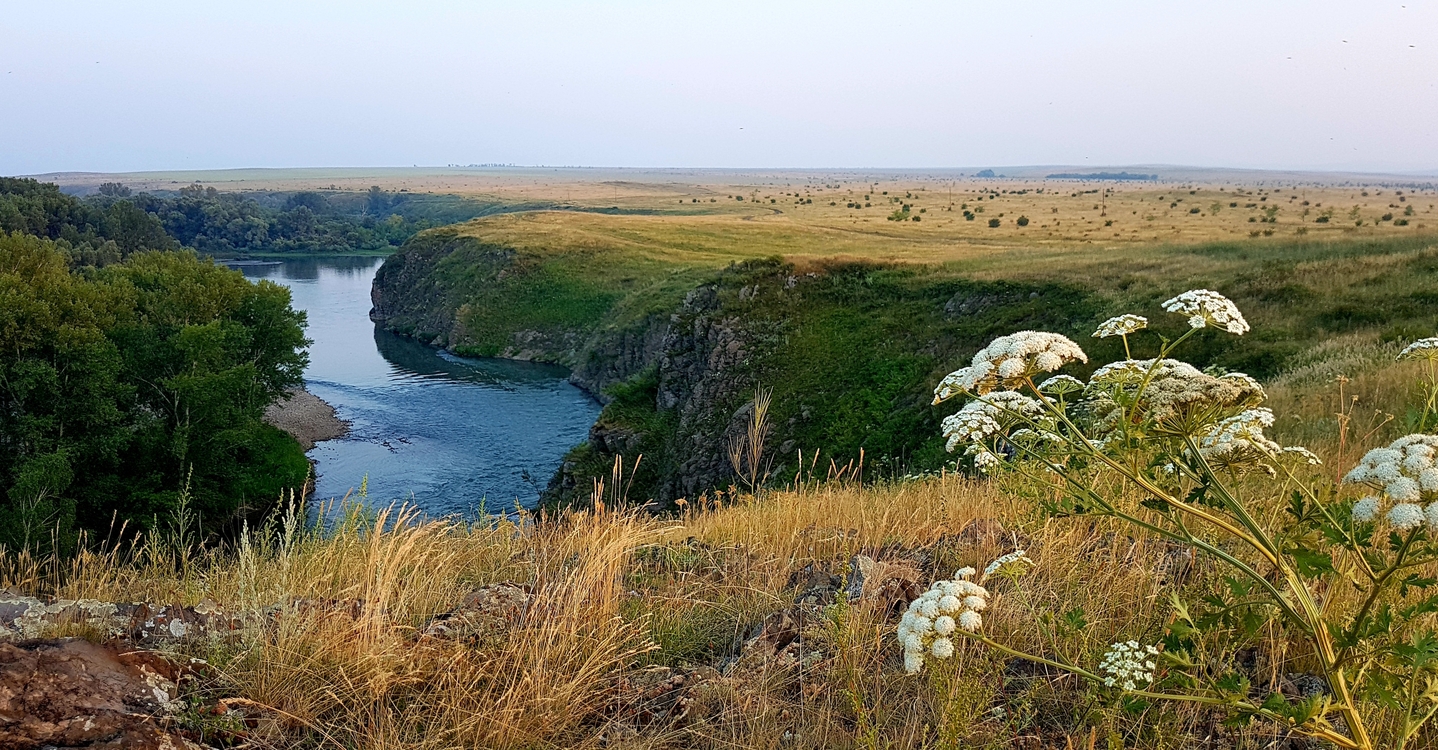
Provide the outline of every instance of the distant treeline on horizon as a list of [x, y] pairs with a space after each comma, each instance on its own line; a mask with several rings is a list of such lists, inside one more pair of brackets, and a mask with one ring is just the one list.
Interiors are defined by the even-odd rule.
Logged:
[[1123, 172], [1097, 172], [1095, 173], [1055, 173], [1046, 175], [1047, 179], [1107, 180], [1122, 181], [1156, 181], [1160, 177], [1156, 174], [1147, 174]]
[[71, 255], [86, 257], [82, 264], [101, 265], [119, 260], [138, 247], [161, 248], [173, 243], [219, 257], [250, 253], [365, 252], [393, 250], [421, 230], [475, 218], [501, 209], [499, 204], [455, 196], [387, 192], [375, 186], [366, 192], [324, 191], [223, 192], [197, 183], [175, 191], [135, 192], [121, 183], [105, 183], [94, 193], [83, 198], [63, 193], [56, 185], [27, 178], [0, 178], [0, 231], [18, 231], [65, 242]]

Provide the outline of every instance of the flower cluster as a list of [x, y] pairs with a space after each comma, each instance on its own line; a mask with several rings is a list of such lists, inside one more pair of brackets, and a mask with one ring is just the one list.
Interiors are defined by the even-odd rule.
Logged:
[[1263, 434], [1264, 429], [1273, 425], [1275, 420], [1273, 412], [1265, 407], [1247, 410], [1217, 422], [1199, 437], [1199, 454], [1215, 468], [1232, 468], [1272, 458], [1282, 452], [1283, 448]]
[[942, 434], [947, 438], [946, 448], [950, 453], [962, 444], [977, 444], [991, 436], [999, 433], [1002, 428], [994, 418], [980, 409], [970, 409], [969, 406], [983, 402], [971, 402], [964, 408], [941, 421]]
[[1115, 336], [1124, 336], [1147, 327], [1148, 321], [1146, 317], [1130, 314], [1124, 314], [1107, 320], [1099, 326], [1097, 330], [1091, 335], [1095, 338], [1105, 338]]
[[986, 347], [975, 354], [969, 366], [951, 373], [943, 379], [935, 390], [934, 404], [939, 403], [961, 392], [983, 394], [995, 389], [1020, 384], [1023, 379], [1040, 372], [1052, 372], [1071, 362], [1087, 362], [1087, 356], [1076, 343], [1061, 334], [1030, 331], [1021, 332], [997, 338]]
[[976, 571], [968, 567], [958, 570], [953, 579], [936, 581], [931, 588], [912, 602], [900, 622], [897, 635], [904, 651], [906, 671], [916, 674], [922, 667], [928, 655], [942, 660], [950, 658], [954, 652], [953, 634], [959, 629], [975, 633], [982, 625], [982, 617], [979, 613], [987, 608], [989, 593], [984, 587], [970, 580]]
[[1438, 359], [1438, 337], [1430, 337], [1415, 341], [1403, 349], [1398, 356], [1398, 360], [1413, 359], [1424, 359], [1433, 360]]
[[1131, 640], [1126, 642], [1119, 642], [1112, 645], [1101, 662], [1100, 669], [1109, 675], [1104, 681], [1107, 687], [1118, 687], [1125, 691], [1133, 691], [1141, 687], [1145, 687], [1152, 683], [1157, 665], [1156, 658], [1159, 652], [1157, 648], [1151, 645], [1145, 646]]
[[1142, 416], [1177, 434], [1188, 434], [1200, 425], [1209, 423], [1215, 418], [1234, 409], [1254, 407], [1266, 400], [1266, 393], [1257, 381], [1244, 373], [1230, 373], [1216, 376], [1207, 374], [1186, 363], [1171, 359], [1125, 360], [1105, 365], [1095, 372], [1087, 389], [1089, 401], [1084, 407], [1095, 415], [1100, 428], [1116, 426], [1125, 406], [1131, 411], [1130, 417]]
[[1202, 375], [1201, 371], [1189, 364], [1174, 359], [1156, 359], [1137, 360], [1127, 359], [1110, 363], [1097, 368], [1090, 379], [1090, 387], [1138, 385], [1146, 379], [1153, 380], [1168, 378], [1195, 378]]
[[[994, 391], [979, 399], [968, 402], [957, 412], [945, 418], [941, 423], [942, 432], [947, 439], [946, 449], [951, 452], [965, 443], [976, 446], [986, 439], [1002, 432], [1007, 426], [1041, 420], [1045, 414], [1045, 408], [1039, 401], [1014, 391]], [[976, 452], [971, 448], [970, 456]]]
[[1077, 378], [1067, 375], [1057, 375], [1044, 380], [1038, 387], [1040, 392], [1048, 395], [1061, 397], [1081, 392], [1086, 388], [1086, 384]]
[[1190, 327], [1199, 328], [1210, 326], [1221, 328], [1235, 335], [1242, 335], [1250, 330], [1250, 326], [1232, 301], [1220, 294], [1206, 289], [1187, 291], [1163, 303], [1163, 308], [1167, 311], [1187, 316]]
[[[1431, 528], [1438, 530], [1438, 502], [1430, 503], [1426, 510], [1421, 503], [1438, 495], [1438, 435], [1412, 434], [1393, 441], [1388, 447], [1370, 450], [1344, 478], [1346, 482], [1366, 484], [1380, 489], [1382, 495], [1396, 504], [1387, 513], [1387, 520], [1397, 529], [1409, 529], [1428, 522]], [[1370, 521], [1376, 518], [1382, 507], [1382, 498], [1370, 495], [1356, 503], [1352, 510], [1353, 519], [1360, 521]]]

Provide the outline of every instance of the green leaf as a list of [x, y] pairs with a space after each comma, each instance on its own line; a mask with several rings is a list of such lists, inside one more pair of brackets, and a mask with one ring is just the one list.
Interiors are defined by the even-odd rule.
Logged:
[[1393, 645], [1392, 651], [1402, 662], [1416, 669], [1421, 669], [1430, 664], [1438, 662], [1438, 635], [1431, 630], [1427, 630], [1415, 635], [1410, 643]]
[[1288, 511], [1296, 520], [1303, 520], [1306, 515], [1306, 500], [1300, 492], [1294, 491], [1291, 496]]
[[1149, 708], [1151, 704], [1149, 701], [1140, 698], [1132, 697], [1125, 697], [1122, 701], [1122, 708], [1124, 712], [1133, 715], [1137, 715], [1141, 714]]
[[1172, 507], [1170, 503], [1160, 498], [1148, 498], [1140, 502], [1141, 506], [1163, 513], [1168, 513]]
[[1424, 591], [1438, 583], [1438, 579], [1423, 577], [1416, 573], [1406, 576], [1400, 585], [1400, 595], [1406, 597], [1410, 588], [1416, 588]]
[[1296, 546], [1288, 550], [1288, 555], [1292, 559], [1299, 574], [1306, 578], [1311, 578], [1329, 574], [1335, 572], [1332, 558], [1328, 555], [1319, 551], [1300, 546]]
[[1062, 615], [1064, 625], [1074, 632], [1080, 632], [1087, 628], [1088, 624], [1084, 608], [1080, 606], [1069, 610]]
[[1230, 701], [1242, 700], [1247, 697], [1251, 684], [1248, 677], [1238, 672], [1229, 672], [1214, 682], [1214, 687], [1223, 699]]

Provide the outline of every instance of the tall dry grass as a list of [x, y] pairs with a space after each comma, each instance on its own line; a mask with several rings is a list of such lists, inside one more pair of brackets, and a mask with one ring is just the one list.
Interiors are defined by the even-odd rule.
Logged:
[[[1112, 738], [1126, 747], [1172, 747], [1179, 737], [1208, 736], [1213, 718], [1185, 709], [1151, 707], [1138, 717], [1124, 713], [1068, 677], [1041, 673], [971, 646], [919, 677], [903, 674], [891, 610], [877, 600], [794, 607], [809, 570], [843, 576], [856, 553], [919, 569], [922, 585], [963, 565], [981, 565], [1015, 546], [1027, 548], [1040, 565], [1021, 590], [999, 587], [985, 623], [989, 633], [1021, 649], [1091, 662], [1116, 639], [1155, 639], [1167, 622], [1166, 594], [1175, 587], [1215, 585], [1210, 571], [1162, 545], [1100, 522], [1045, 520], [1031, 509], [1036, 487], [950, 477], [872, 486], [833, 482], [699, 506], [667, 520], [626, 510], [580, 511], [482, 526], [420, 519], [411, 511], [353, 512], [322, 534], [295, 517], [252, 532], [236, 548], [186, 555], [152, 546], [78, 558], [54, 595], [194, 605], [207, 599], [248, 619], [232, 637], [178, 643], [179, 654], [206, 659], [214, 669], [190, 698], [199, 707], [219, 701], [261, 708], [276, 719], [250, 740], [277, 746], [380, 748], [699, 747], [985, 747], [1086, 745], [1091, 738]], [[517, 582], [531, 593], [524, 615], [507, 627], [466, 639], [422, 638], [418, 631], [479, 587], [498, 582]], [[684, 707], [653, 715], [646, 707], [655, 679], [686, 675]], [[797, 644], [781, 655], [745, 643], [788, 612]], [[1301, 669], [1303, 654], [1287, 654], [1280, 643], [1254, 643], [1275, 678]], [[1073, 632], [1053, 630], [1052, 615], [1082, 610], [1087, 625]]]

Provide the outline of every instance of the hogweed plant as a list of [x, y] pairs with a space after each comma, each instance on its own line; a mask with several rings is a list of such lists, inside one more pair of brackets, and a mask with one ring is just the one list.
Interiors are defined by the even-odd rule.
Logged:
[[[1371, 452], [1338, 485], [1313, 474], [1319, 457], [1301, 447], [1283, 447], [1264, 434], [1275, 421], [1261, 384], [1241, 373], [1206, 372], [1170, 357], [1188, 338], [1207, 327], [1242, 336], [1250, 327], [1234, 303], [1216, 292], [1196, 289], [1164, 302], [1164, 310], [1186, 317], [1189, 329], [1172, 341], [1146, 331], [1147, 319], [1127, 314], [1102, 323], [1094, 337], [1121, 336], [1126, 358], [1099, 367], [1086, 382], [1065, 374], [1041, 377], [1088, 358], [1076, 343], [1058, 334], [1026, 331], [998, 338], [936, 387], [934, 404], [963, 396], [967, 402], [942, 423], [949, 451], [963, 450], [979, 472], [1014, 472], [1051, 487], [1045, 510], [1054, 515], [1112, 518], [1215, 559], [1224, 575], [1223, 592], [1190, 596], [1176, 589], [1170, 594], [1171, 624], [1158, 642], [1120, 641], [1102, 655], [1028, 654], [1012, 649], [984, 633], [984, 613], [1005, 604], [983, 585], [996, 574], [1012, 578], [1014, 592], [1033, 562], [1021, 552], [996, 561], [982, 577], [966, 567], [913, 602], [899, 629], [907, 670], [920, 671], [927, 658], [947, 659], [960, 639], [972, 640], [1003, 653], [1073, 673], [1130, 705], [1177, 700], [1227, 712], [1232, 723], [1264, 719], [1343, 748], [1375, 749], [1372, 725], [1394, 725], [1384, 747], [1404, 747], [1438, 710], [1438, 636], [1431, 627], [1438, 605], [1438, 580], [1429, 577], [1438, 549], [1438, 436], [1415, 434]], [[1293, 655], [1310, 659], [1328, 690], [1305, 699], [1257, 687], [1236, 665], [1238, 645], [1264, 628], [1275, 628]], [[1158, 353], [1151, 359], [1134, 359], [1128, 338], [1138, 335], [1158, 338]], [[1406, 349], [1404, 357], [1438, 355], [1438, 338]], [[1373, 488], [1366, 497], [1350, 490], [1356, 484]], [[1398, 718], [1379, 721], [1380, 710]]]
[[1420, 384], [1423, 400], [1422, 408], [1415, 421], [1418, 432], [1423, 432], [1431, 425], [1438, 423], [1438, 337], [1429, 337], [1414, 342], [1403, 349], [1399, 355], [1399, 360], [1421, 360], [1426, 362], [1426, 379]]

